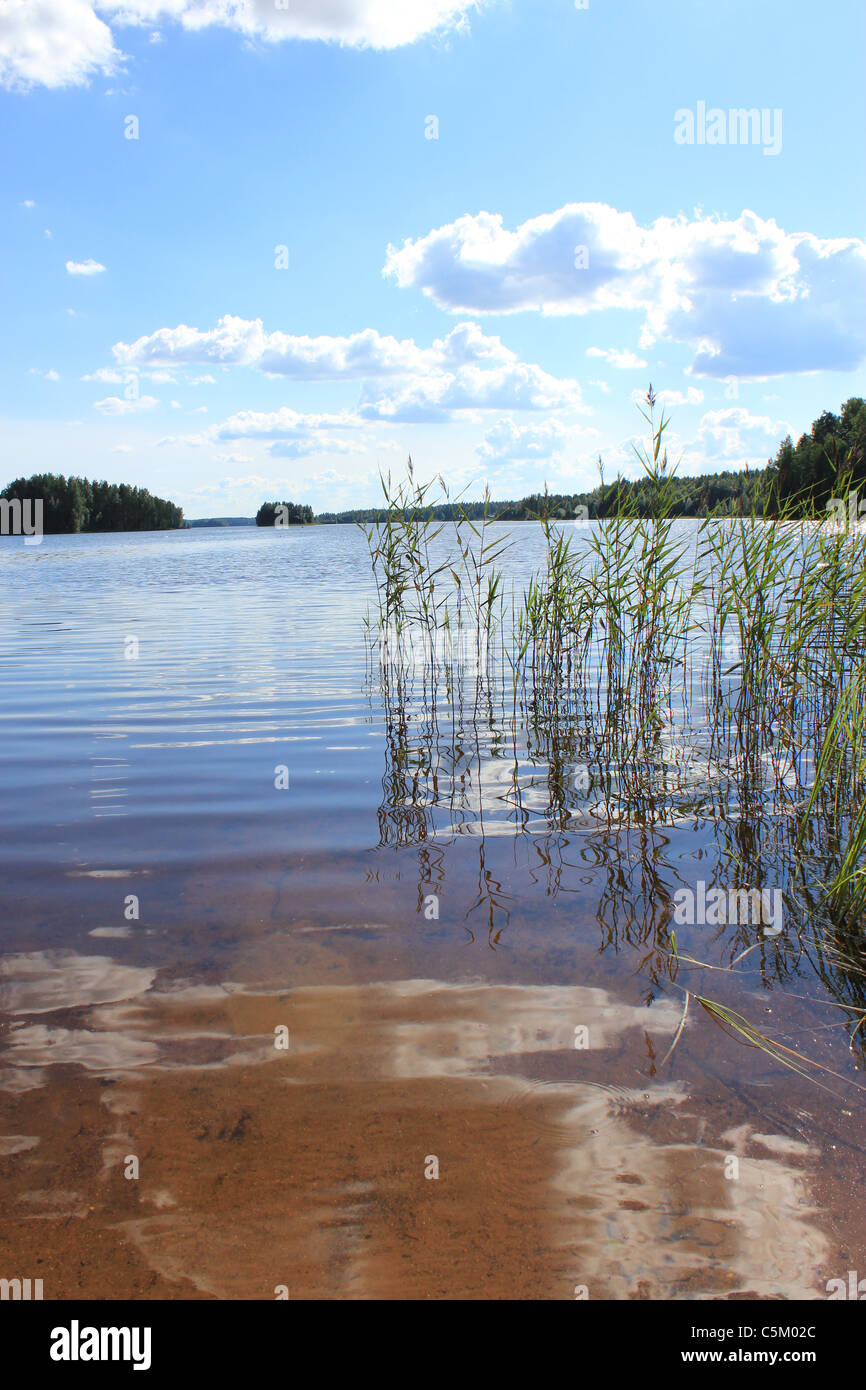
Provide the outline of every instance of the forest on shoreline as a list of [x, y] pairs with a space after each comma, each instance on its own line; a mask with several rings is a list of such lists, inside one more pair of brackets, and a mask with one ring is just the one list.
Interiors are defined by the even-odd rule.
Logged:
[[[775, 457], [762, 469], [727, 470], [712, 474], [680, 477], [674, 470], [665, 477], [670, 515], [686, 518], [740, 516], [805, 518], [825, 512], [831, 499], [866, 484], [866, 399], [853, 396], [841, 406], [840, 413], [824, 412], [795, 444], [790, 436], [782, 441]], [[263, 502], [255, 517], [230, 517], [184, 520], [182, 508], [139, 487], [48, 473], [14, 480], [0, 492], [0, 499], [43, 502], [42, 528], [46, 534], [113, 531], [141, 531], [213, 526], [287, 526], [318, 524], [376, 523], [387, 514], [387, 506], [314, 514], [310, 505], [290, 502]], [[600, 482], [593, 490], [572, 494], [534, 493], [517, 500], [450, 501], [430, 508], [430, 519], [446, 521], [463, 518], [511, 521], [546, 519], [604, 519], [624, 513], [641, 518], [652, 515], [658, 482], [648, 476], [604, 482], [599, 459]]]
[[[681, 477], [673, 471], [666, 480], [671, 515], [686, 518], [741, 516], [806, 518], [826, 511], [830, 498], [866, 482], [866, 400], [854, 396], [842, 405], [839, 415], [825, 411], [795, 445], [790, 436], [783, 440], [774, 459], [761, 469], [728, 470], [712, 474]], [[517, 501], [450, 502], [432, 507], [431, 519], [448, 521], [462, 518], [510, 521], [545, 519], [605, 519], [623, 512], [636, 517], [651, 516], [658, 483], [647, 476], [632, 480], [620, 478], [606, 484], [602, 479], [593, 490], [572, 494], [534, 493]], [[376, 507], [336, 513], [321, 513], [315, 518], [320, 524], [376, 523], [388, 509]]]
[[38, 474], [14, 480], [0, 492], [0, 500], [42, 503], [41, 529], [46, 534], [68, 534], [125, 531], [144, 531], [178, 529], [184, 526], [183, 509], [171, 502], [154, 496], [145, 488], [54, 474]]

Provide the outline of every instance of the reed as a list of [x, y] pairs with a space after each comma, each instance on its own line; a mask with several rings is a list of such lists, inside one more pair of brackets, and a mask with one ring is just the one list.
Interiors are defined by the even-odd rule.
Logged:
[[[866, 536], [823, 515], [760, 517], [755, 489], [752, 515], [708, 517], [695, 528], [674, 515], [674, 473], [665, 444], [669, 423], [651, 386], [642, 407], [647, 442], [634, 450], [649, 485], [644, 494], [602, 481], [600, 516], [578, 531], [550, 514], [545, 491], [538, 514], [545, 540], [544, 563], [519, 592], [505, 596], [503, 557], [516, 540], [488, 511], [472, 521], [441, 479], [419, 484], [411, 464], [403, 481], [382, 478], [384, 506], [378, 523], [365, 527], [378, 603], [366, 626], [371, 655], [399, 733], [393, 764], [403, 805], [434, 804], [448, 781], [449, 824], [481, 814], [465, 800], [467, 786], [480, 798], [486, 765], [510, 748], [511, 768], [502, 792], [514, 809], [515, 826], [538, 823], [538, 814], [526, 807], [521, 765], [547, 766], [545, 824], [563, 830], [577, 824], [596, 824], [614, 831], [697, 817], [714, 825], [732, 883], [782, 882], [797, 938], [827, 972], [856, 955], [852, 942], [866, 911]], [[427, 793], [412, 774], [412, 734], [427, 728], [426, 777], [447, 763], [452, 773]], [[761, 970], [787, 971], [782, 945], [761, 943]], [[837, 492], [845, 498], [855, 460], [849, 456], [838, 465]], [[451, 502], [453, 522], [436, 521], [434, 508]], [[650, 909], [653, 931], [664, 931], [663, 913]], [[693, 991], [693, 998], [712, 1013], [711, 1003]], [[735, 938], [732, 953], [752, 947]]]

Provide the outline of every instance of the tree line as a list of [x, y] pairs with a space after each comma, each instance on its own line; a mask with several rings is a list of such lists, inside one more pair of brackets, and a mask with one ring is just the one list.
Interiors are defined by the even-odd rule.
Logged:
[[[681, 477], [674, 472], [665, 483], [668, 514], [686, 517], [724, 516], [801, 517], [825, 512], [831, 498], [866, 486], [866, 400], [853, 396], [841, 406], [839, 414], [824, 411], [795, 445], [789, 435], [765, 468]], [[176, 529], [185, 525], [182, 509], [143, 488], [48, 473], [15, 480], [0, 492], [0, 499], [43, 500], [43, 530], [48, 533]], [[620, 477], [578, 494], [533, 493], [519, 500], [450, 502], [433, 507], [431, 514], [436, 520], [479, 519], [485, 516], [510, 521], [545, 517], [605, 519], [623, 511], [636, 516], [651, 516], [657, 503], [657, 485], [649, 478], [626, 479]], [[256, 526], [308, 525], [313, 523], [376, 522], [384, 515], [381, 506], [314, 515], [311, 507], [296, 502], [264, 502], [255, 517]], [[240, 524], [245, 519], [224, 517], [219, 524]]]
[[256, 514], [255, 522], [257, 526], [282, 527], [288, 525], [294, 525], [313, 524], [314, 516], [312, 509], [309, 505], [303, 505], [285, 501], [283, 502], [264, 502]]
[[[831, 498], [866, 485], [866, 399], [853, 397], [843, 404], [838, 415], [825, 411], [795, 445], [789, 435], [780, 445], [775, 457], [762, 469], [727, 470], [714, 474], [681, 477], [674, 472], [666, 482], [666, 502], [672, 515], [684, 517], [728, 516], [803, 517], [825, 512]], [[658, 486], [648, 476], [630, 480], [620, 477], [609, 483], [602, 481], [592, 490], [574, 494], [533, 493], [517, 501], [448, 503], [436, 506], [431, 513], [436, 520], [495, 518], [505, 521], [540, 519], [544, 517], [606, 519], [622, 511], [635, 516], [653, 516]], [[316, 518], [320, 523], [377, 522], [384, 514], [381, 507], [337, 513], [322, 513]]]
[[145, 488], [45, 473], [14, 480], [0, 492], [0, 498], [24, 502], [42, 500], [42, 529], [47, 534], [116, 531], [143, 531], [178, 529], [184, 525], [183, 510], [173, 503], [154, 496]]

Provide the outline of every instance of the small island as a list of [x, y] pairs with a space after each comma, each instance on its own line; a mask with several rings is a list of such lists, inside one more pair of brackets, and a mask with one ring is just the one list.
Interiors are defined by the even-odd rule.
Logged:
[[287, 501], [279, 502], [263, 502], [256, 515], [255, 524], [260, 527], [272, 527], [281, 528], [294, 525], [306, 525], [313, 524], [314, 518], [312, 508], [308, 505], [303, 505]]
[[0, 500], [42, 503], [41, 530], [47, 534], [172, 530], [184, 527], [183, 510], [175, 504], [154, 496], [145, 488], [48, 473], [14, 480], [0, 492]]

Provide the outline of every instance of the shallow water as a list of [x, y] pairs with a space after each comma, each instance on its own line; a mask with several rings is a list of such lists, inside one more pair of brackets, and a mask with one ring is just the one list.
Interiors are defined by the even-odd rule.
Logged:
[[[160, 535], [46, 537], [40, 547], [0, 540], [2, 954], [0, 958], [0, 1275], [43, 1278], [46, 1298], [270, 1298], [283, 1285], [293, 1298], [573, 1298], [584, 1287], [592, 1298], [824, 1298], [827, 1281], [866, 1267], [862, 1058], [844, 1025], [838, 972], [788, 936], [769, 941], [756, 927], [677, 927], [679, 953], [719, 967], [753, 946], [734, 972], [671, 964], [663, 945], [671, 893], [701, 880], [720, 883], [749, 823], [732, 818], [720, 768], [670, 748], [674, 780], [652, 824], [617, 823], [594, 775], [574, 786], [573, 748], [554, 752], [494, 713], [450, 701], [432, 722], [422, 704], [387, 701], [369, 671], [360, 620], [374, 594], [364, 539], [353, 527], [301, 530], [197, 530]], [[684, 983], [739, 1011], [768, 1036], [833, 1068], [823, 1088], [725, 1032], [695, 1004], [679, 1037]], [[540, 527], [517, 526], [508, 571], [518, 590], [544, 553]]]

